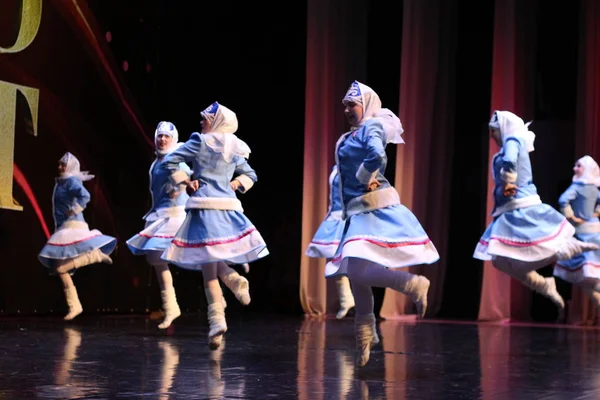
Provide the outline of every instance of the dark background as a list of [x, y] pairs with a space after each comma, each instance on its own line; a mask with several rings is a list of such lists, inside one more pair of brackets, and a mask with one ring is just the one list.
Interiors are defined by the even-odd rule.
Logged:
[[[256, 187], [242, 198], [246, 215], [253, 221], [267, 242], [271, 255], [252, 264], [250, 274], [252, 302], [246, 311], [302, 314], [298, 296], [301, 249], [302, 185], [307, 4], [301, 1], [267, 4], [234, 1], [204, 2], [154, 0], [89, 0], [87, 4], [106, 56], [132, 99], [142, 130], [125, 114], [91, 47], [74, 27], [71, 16], [56, 1], [44, 2], [40, 31], [33, 44], [20, 54], [0, 56], [0, 80], [41, 88], [38, 138], [27, 134], [28, 116], [24, 106], [19, 109], [15, 146], [15, 161], [30, 183], [48, 225], [52, 230], [51, 199], [57, 161], [65, 151], [72, 151], [97, 178], [86, 184], [93, 198], [84, 215], [91, 227], [119, 238], [113, 266], [95, 265], [78, 271], [74, 279], [86, 312], [112, 313], [147, 312], [161, 306], [153, 272], [142, 257], [133, 257], [123, 242], [143, 227], [142, 217], [150, 206], [147, 170], [153, 158], [151, 144], [155, 125], [163, 119], [176, 123], [182, 142], [199, 129], [200, 111], [216, 100], [238, 113], [239, 135], [253, 150], [249, 160], [259, 177]], [[487, 187], [487, 121], [473, 120], [473, 115], [489, 115], [490, 107], [494, 1], [459, 2], [455, 114], [450, 225], [449, 265], [444, 284], [444, 299], [439, 318], [476, 319], [482, 270], [481, 262], [471, 258], [473, 249], [483, 230]], [[535, 49], [535, 115], [523, 115], [524, 120], [535, 120], [532, 130], [544, 133], [531, 156], [540, 197], [552, 206], [569, 183], [574, 155], [574, 126], [576, 101], [579, 1], [563, 2], [560, 6], [539, 1], [536, 9], [537, 37]], [[15, 184], [14, 196], [25, 208], [23, 212], [0, 210], [0, 246], [4, 257], [0, 274], [0, 312], [5, 315], [63, 313], [66, 309], [59, 281], [49, 275], [36, 258], [46, 239], [22, 189]], [[403, 1], [372, 0], [363, 10], [367, 26], [366, 50], [367, 84], [376, 90], [387, 108], [398, 110]], [[172, 268], [181, 309], [192, 311], [205, 308], [201, 274]], [[20, 1], [10, 0], [0, 5], [0, 46], [8, 46], [15, 38]], [[556, 311], [534, 301], [532, 315], [538, 320], [552, 320]], [[387, 177], [393, 180], [395, 149], [391, 145]], [[227, 292], [230, 313], [242, 308]], [[560, 288], [568, 297], [568, 285]]]

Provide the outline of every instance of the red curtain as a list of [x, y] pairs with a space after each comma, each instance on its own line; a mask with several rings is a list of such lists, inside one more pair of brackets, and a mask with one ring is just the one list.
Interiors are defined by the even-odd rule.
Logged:
[[333, 282], [325, 280], [324, 275], [325, 260], [309, 258], [304, 253], [313, 236], [324, 218], [327, 210], [329, 193], [328, 178], [334, 163], [334, 150], [336, 141], [347, 128], [341, 101], [350, 83], [354, 80], [364, 80], [366, 65], [366, 13], [354, 11], [366, 8], [366, 0], [309, 0], [307, 14], [307, 44], [306, 67], [305, 118], [305, 134], [302, 219], [302, 254], [300, 280], [300, 299], [304, 312], [311, 315], [323, 315], [329, 312], [334, 312], [337, 307], [337, 298]]
[[[441, 305], [446, 264], [447, 245], [449, 233], [449, 215], [452, 147], [454, 138], [454, 113], [457, 30], [457, 1], [432, 1], [404, 0], [399, 116], [402, 121], [405, 132], [403, 136], [406, 143], [397, 147], [395, 184], [403, 204], [414, 212], [434, 243], [441, 257], [440, 261], [430, 266], [411, 268], [412, 272], [424, 274], [432, 281], [429, 294], [428, 314], [434, 315]], [[414, 313], [412, 302], [405, 296], [387, 288], [380, 315], [385, 318], [397, 318]]]
[[[582, 0], [580, 12], [578, 90], [576, 125], [576, 152], [575, 159], [587, 154], [598, 160], [600, 156], [600, 14], [600, 4], [594, 0]], [[580, 289], [574, 285], [572, 299], [569, 305], [569, 323], [590, 325], [597, 323], [598, 309]]]
[[[535, 17], [534, 13], [535, 0], [504, 0], [495, 2], [492, 80], [491, 110], [506, 110], [511, 111], [525, 119], [533, 116], [534, 98], [534, 75]], [[529, 305], [531, 301], [531, 291], [520, 283], [494, 268], [490, 262], [484, 262], [484, 271], [478, 320], [529, 319]], [[487, 223], [491, 222], [490, 214], [493, 208], [492, 192], [494, 184], [490, 174], [488, 179], [487, 214]], [[490, 140], [488, 166], [494, 154], [498, 151], [498, 147]]]

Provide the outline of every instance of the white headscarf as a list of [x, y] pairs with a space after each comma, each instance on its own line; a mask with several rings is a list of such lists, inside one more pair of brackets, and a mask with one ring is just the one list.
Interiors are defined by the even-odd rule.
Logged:
[[238, 127], [237, 115], [231, 110], [217, 102], [215, 102], [200, 113], [202, 117], [211, 123], [210, 132], [205, 133], [205, 142], [214, 152], [221, 153], [225, 161], [230, 162], [234, 156], [238, 156], [248, 158], [251, 151], [248, 145], [234, 135]]
[[95, 175], [90, 175], [88, 171], [80, 171], [80, 163], [77, 158], [73, 155], [68, 152], [63, 155], [63, 157], [59, 160], [66, 165], [65, 172], [60, 174], [59, 178], [66, 179], [64, 178], [75, 177], [83, 181], [87, 181], [93, 179]]
[[509, 111], [495, 111], [489, 123], [489, 127], [500, 131], [502, 143], [504, 144], [508, 138], [514, 137], [523, 140], [528, 152], [534, 151], [534, 146], [535, 136], [534, 132], [529, 131], [528, 127], [531, 123], [531, 121], [526, 124], [524, 122], [521, 118]]
[[403, 132], [403, 128], [400, 119], [390, 110], [386, 108], [382, 108], [382, 104], [380, 99], [376, 92], [371, 88], [357, 81], [353, 81], [345, 96], [342, 101], [344, 105], [349, 102], [353, 102], [359, 104], [363, 107], [363, 118], [358, 123], [358, 127], [362, 126], [365, 122], [373, 118], [379, 118], [383, 126], [384, 130], [386, 143], [394, 143], [396, 144], [405, 143], [401, 136]]
[[572, 179], [573, 182], [580, 182], [584, 184], [592, 184], [596, 186], [600, 186], [600, 168], [594, 159], [590, 156], [586, 155], [577, 161], [582, 165], [583, 169], [583, 174], [579, 177], [574, 175]]
[[403, 132], [403, 127], [399, 117], [395, 115], [392, 111], [386, 108], [382, 108], [376, 115], [376, 118], [379, 118], [381, 120], [386, 137], [386, 143], [402, 144], [405, 143], [401, 136]]
[[163, 150], [155, 149], [156, 155], [165, 155], [173, 151], [182, 144], [177, 144], [178, 140], [178, 132], [174, 124], [170, 122], [166, 121], [161, 121], [158, 125], [155, 131], [154, 137], [155, 139], [155, 144], [157, 138], [159, 134], [164, 134], [169, 136], [173, 138], [172, 144], [167, 148]]

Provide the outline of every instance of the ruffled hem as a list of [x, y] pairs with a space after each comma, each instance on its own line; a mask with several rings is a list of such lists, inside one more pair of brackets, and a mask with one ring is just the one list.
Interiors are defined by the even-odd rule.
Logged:
[[318, 242], [312, 241], [309, 245], [305, 253], [308, 257], [315, 258], [323, 258], [330, 259], [334, 257], [337, 250], [339, 246], [340, 241], [326, 242]]
[[427, 236], [418, 238], [408, 238], [401, 241], [384, 241], [366, 237], [347, 238], [337, 256], [331, 262], [327, 263], [325, 270], [325, 277], [331, 277], [347, 274], [347, 259], [351, 257], [365, 259], [385, 267], [392, 268], [400, 268], [418, 265], [435, 263], [440, 259], [439, 255], [432, 241]]
[[501, 256], [517, 260], [528, 262], [532, 262], [547, 259], [555, 255], [558, 249], [564, 242], [572, 237], [576, 233], [574, 228], [565, 218], [557, 228], [555, 232], [545, 237], [526, 240], [495, 236], [493, 235], [486, 241], [483, 237], [476, 247], [473, 257], [482, 260], [491, 260], [496, 256]]
[[573, 284], [581, 283], [586, 279], [600, 279], [600, 263], [594, 263], [586, 262], [577, 266], [564, 266], [559, 263], [555, 263], [553, 275]]
[[104, 254], [109, 255], [113, 252], [116, 246], [117, 242], [116, 238], [101, 234], [95, 235], [83, 240], [79, 240], [76, 244], [55, 245], [48, 243], [42, 250], [38, 256], [38, 258], [43, 265], [48, 268], [54, 268], [57, 260], [65, 260], [74, 258], [93, 250], [100, 249]]
[[126, 242], [131, 252], [135, 255], [142, 255], [154, 251], [164, 251], [169, 247], [177, 232], [185, 220], [185, 216], [163, 218], [149, 223], [145, 229], [132, 237]]
[[166, 261], [185, 269], [196, 270], [201, 270], [202, 264], [223, 261], [233, 264], [241, 264], [253, 262], [268, 255], [269, 252], [263, 239], [259, 232], [253, 226], [234, 237], [206, 239], [201, 242], [190, 243], [177, 238], [173, 240], [171, 244], [163, 254], [161, 258]]

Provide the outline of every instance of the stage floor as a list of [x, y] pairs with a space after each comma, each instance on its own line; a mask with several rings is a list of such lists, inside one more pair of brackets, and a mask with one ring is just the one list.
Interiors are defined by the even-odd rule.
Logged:
[[81, 316], [70, 324], [56, 318], [0, 318], [0, 399], [42, 398], [47, 399], [297, 399], [536, 399], [600, 399], [600, 329], [529, 325], [458, 323], [438, 321], [381, 321], [378, 325], [382, 341], [373, 349], [370, 363], [360, 371], [353, 367], [354, 343], [352, 318], [322, 321], [286, 316], [247, 314], [229, 317], [229, 328], [223, 348], [211, 352], [206, 345], [207, 325], [204, 315], [183, 315], [167, 332], [156, 329], [156, 322], [144, 316]]

